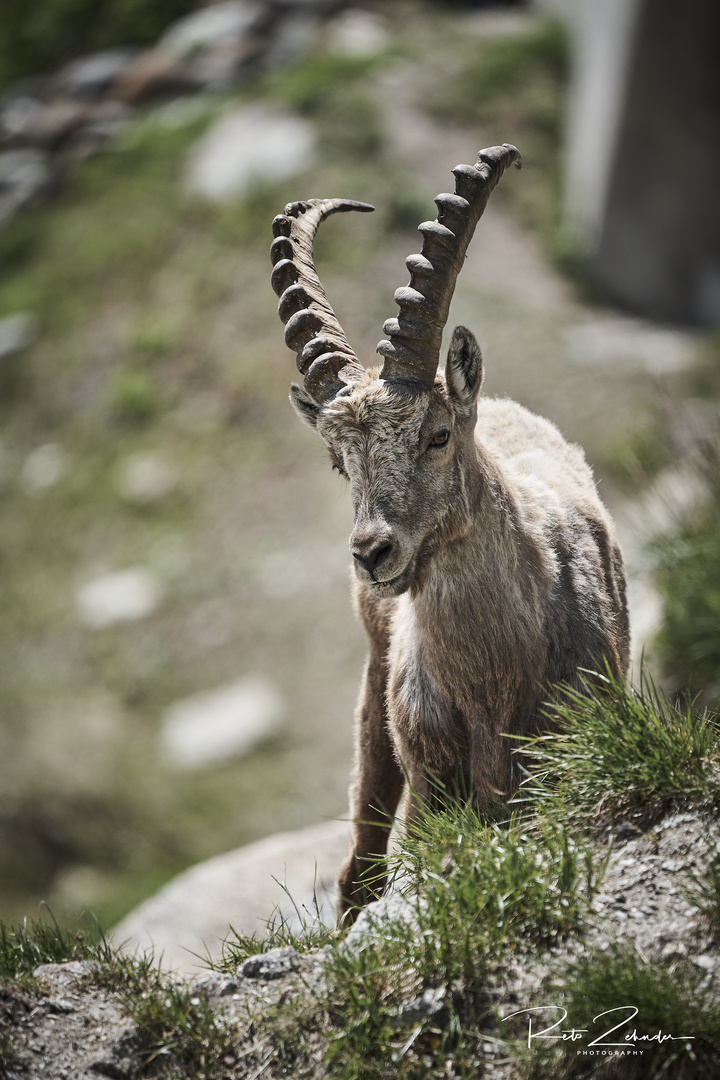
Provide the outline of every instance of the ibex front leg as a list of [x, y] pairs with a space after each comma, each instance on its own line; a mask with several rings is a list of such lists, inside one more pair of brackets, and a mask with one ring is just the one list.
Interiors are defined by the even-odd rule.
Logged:
[[370, 638], [371, 649], [364, 675], [356, 717], [355, 746], [355, 776], [350, 792], [350, 808], [353, 821], [353, 838], [351, 846], [338, 878], [339, 914], [352, 921], [359, 909], [373, 899], [385, 886], [384, 876], [378, 877], [378, 860], [386, 853], [389, 833], [404, 785], [404, 776], [395, 756], [395, 750], [388, 730], [385, 700], [387, 677], [386, 655], [388, 642], [386, 625], [388, 612], [383, 604], [377, 604], [361, 595], [357, 597], [359, 609]]

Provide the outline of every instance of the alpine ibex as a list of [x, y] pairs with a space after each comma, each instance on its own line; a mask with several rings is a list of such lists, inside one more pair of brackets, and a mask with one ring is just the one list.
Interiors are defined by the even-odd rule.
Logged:
[[629, 631], [621, 553], [581, 448], [566, 443], [555, 426], [512, 401], [481, 397], [482, 357], [472, 333], [460, 326], [453, 332], [444, 375], [437, 375], [441, 338], [455, 284], [469, 243], [492, 190], [510, 164], [522, 165], [518, 149], [508, 144], [480, 151], [477, 165], [455, 167], [456, 193], [437, 196], [438, 220], [421, 224], [423, 252], [409, 257], [410, 284], [394, 293], [400, 316], [387, 321], [377, 351], [385, 357], [381, 371], [361, 366], [326, 298], [312, 261], [313, 241], [319, 223], [337, 211], [374, 209], [366, 204], [342, 200], [311, 200], [289, 204], [273, 222], [272, 275], [287, 345], [295, 351], [305, 388], [293, 384], [290, 398], [301, 419], [318, 430], [329, 450], [333, 466], [349, 480], [355, 515], [350, 545], [355, 570], [354, 599], [371, 644], [356, 717], [356, 772], [351, 792], [354, 840], [338, 881], [342, 910], [353, 910], [372, 898], [367, 879], [378, 872], [372, 861], [386, 850], [389, 817], [396, 811], [406, 776], [418, 799], [430, 798], [437, 783], [450, 791], [470, 791], [479, 806], [509, 795], [513, 787], [511, 735], [525, 735], [542, 720], [541, 707], [551, 683], [578, 684], [578, 670], [608, 667], [617, 677], [625, 675], [629, 657]]

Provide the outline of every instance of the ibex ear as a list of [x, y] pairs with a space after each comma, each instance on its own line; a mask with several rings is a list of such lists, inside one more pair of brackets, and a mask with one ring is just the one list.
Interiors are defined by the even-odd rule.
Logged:
[[447, 358], [445, 371], [446, 383], [451, 400], [455, 400], [466, 410], [473, 410], [483, 381], [483, 367], [481, 350], [473, 334], [463, 326], [457, 326], [453, 332]]
[[313, 398], [301, 387], [297, 384], [291, 383], [290, 400], [297, 414], [304, 423], [313, 428], [316, 428], [318, 416], [321, 408]]

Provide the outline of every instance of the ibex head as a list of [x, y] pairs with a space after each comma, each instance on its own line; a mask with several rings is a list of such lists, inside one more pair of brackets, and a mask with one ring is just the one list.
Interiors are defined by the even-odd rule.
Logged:
[[297, 365], [304, 377], [304, 387], [293, 384], [290, 399], [301, 418], [317, 429], [328, 447], [334, 467], [349, 478], [356, 520], [350, 541], [357, 577], [382, 597], [421, 589], [425, 570], [437, 549], [467, 531], [473, 494], [468, 485], [469, 465], [475, 454], [473, 436], [477, 397], [482, 380], [482, 354], [471, 332], [460, 326], [453, 333], [444, 376], [437, 375], [442, 335], [458, 275], [475, 228], [494, 187], [510, 164], [522, 167], [518, 150], [508, 144], [479, 151], [477, 165], [455, 167], [456, 193], [437, 195], [438, 218], [418, 226], [423, 236], [422, 252], [406, 259], [411, 283], [395, 292], [400, 314], [384, 323], [386, 338], [376, 348], [385, 359], [381, 370], [365, 370], [351, 348], [318, 280], [312, 257], [313, 240], [320, 222], [334, 212], [374, 209], [367, 204], [342, 200], [311, 200], [291, 204], [273, 221], [273, 287], [280, 297], [279, 314], [286, 326], [285, 341], [297, 354]]

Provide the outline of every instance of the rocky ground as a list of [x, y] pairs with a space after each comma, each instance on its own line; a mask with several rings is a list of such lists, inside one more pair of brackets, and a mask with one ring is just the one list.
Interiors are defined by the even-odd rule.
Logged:
[[[690, 809], [667, 816], [644, 833], [627, 824], [620, 828], [602, 885], [594, 900], [583, 938], [553, 949], [552, 953], [509, 957], [492, 978], [491, 998], [500, 1018], [530, 1005], [552, 1005], [563, 963], [591, 949], [608, 949], [616, 941], [633, 942], [642, 958], [688, 959], [709, 977], [720, 965], [720, 951], [697, 909], [688, 903], [686, 892], [692, 874], [701, 874], [710, 856], [720, 849], [719, 821], [715, 815]], [[92, 963], [72, 962], [38, 968], [36, 990], [5, 986], [0, 992], [2, 1031], [11, 1035], [14, 1055], [4, 1067], [8, 1080], [42, 1076], [52, 1080], [86, 1080], [97, 1075], [130, 1080], [141, 1075], [143, 1033], [129, 1020], [116, 993], [98, 987]], [[289, 946], [246, 960], [232, 976], [209, 971], [184, 980], [191, 1001], [208, 1003], [222, 1027], [230, 1023], [237, 1031], [224, 1062], [228, 1080], [275, 1076], [270, 1060], [274, 1045], [262, 1026], [262, 1017], [277, 1004], [299, 996], [323, 1002], [323, 952], [300, 956]], [[504, 1045], [487, 1042], [488, 1061], [481, 1075], [497, 1080], [509, 1080], [516, 1072]], [[420, 1019], [438, 1014], [441, 995], [436, 992], [418, 995], [405, 1009], [415, 1009]], [[363, 934], [374, 933], [373, 918], [364, 915], [352, 933], [350, 948], [362, 947]], [[322, 1045], [318, 1043], [318, 1076], [326, 1075], [321, 1066]], [[393, 904], [394, 916], [403, 907]]]

